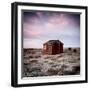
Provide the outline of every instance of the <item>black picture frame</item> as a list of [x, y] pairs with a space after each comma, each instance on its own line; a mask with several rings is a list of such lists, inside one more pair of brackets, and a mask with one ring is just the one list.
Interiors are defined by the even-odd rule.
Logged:
[[[64, 84], [68, 84], [83, 83], [87, 83], [88, 81], [88, 59], [87, 61], [88, 57], [88, 36], [87, 32], [88, 34], [88, 30], [87, 26], [88, 28], [88, 22], [87, 24], [88, 20], [88, 7], [86, 6], [81, 6], [67, 5], [51, 4], [37, 3], [33, 3], [15, 2], [11, 4], [11, 86], [16, 87], [32, 86], [36, 86], [49, 85]], [[81, 80], [69, 81], [56, 82], [52, 82], [36, 83], [29, 83], [25, 84], [21, 83], [23, 84], [18, 84], [18, 23], [19, 25], [18, 20], [18, 6], [24, 6], [22, 7], [26, 6], [30, 6], [43, 7], [47, 7], [51, 8], [49, 7], [58, 8], [64, 8], [73, 9], [77, 9], [84, 10], [85, 12], [85, 80]]]

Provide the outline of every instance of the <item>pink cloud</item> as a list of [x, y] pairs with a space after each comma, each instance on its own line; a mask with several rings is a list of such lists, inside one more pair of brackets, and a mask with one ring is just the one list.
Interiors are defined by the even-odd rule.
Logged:
[[[47, 24], [46, 22], [46, 27], [50, 29], [48, 30], [60, 30], [64, 29], [65, 31], [65, 28], [69, 27], [67, 26], [72, 27], [77, 27], [77, 23], [73, 20], [75, 19], [69, 17], [64, 14], [55, 14], [53, 15], [49, 18]], [[58, 29], [59, 28], [61, 29]]]
[[23, 30], [25, 39], [26, 38], [36, 38], [42, 34], [43, 33], [42, 30], [43, 29], [42, 26], [38, 25], [31, 25], [27, 23], [24, 23]]
[[60, 15], [55, 15], [51, 16], [47, 23], [46, 22], [46, 27], [49, 28], [51, 29], [49, 30], [54, 30], [56, 28], [64, 28], [68, 26], [69, 23], [68, 20], [69, 22], [68, 18], [67, 18], [62, 14], [58, 14]]

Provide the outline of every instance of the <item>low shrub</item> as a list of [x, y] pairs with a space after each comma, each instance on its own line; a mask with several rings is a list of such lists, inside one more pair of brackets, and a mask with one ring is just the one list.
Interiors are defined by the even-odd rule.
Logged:
[[76, 53], [78, 51], [75, 49], [73, 49], [73, 52]]
[[67, 49], [70, 51], [73, 49], [70, 47]]

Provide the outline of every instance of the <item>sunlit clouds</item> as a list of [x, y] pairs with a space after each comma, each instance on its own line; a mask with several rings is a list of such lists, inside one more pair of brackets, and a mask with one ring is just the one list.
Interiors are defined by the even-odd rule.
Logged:
[[80, 47], [80, 16], [79, 14], [75, 14], [74, 12], [74, 14], [68, 13], [55, 12], [39, 11], [33, 11], [29, 12], [23, 12], [23, 44], [24, 48], [42, 48], [43, 44], [44, 43], [49, 40], [57, 40], [57, 39], [63, 42], [64, 43], [64, 47]]

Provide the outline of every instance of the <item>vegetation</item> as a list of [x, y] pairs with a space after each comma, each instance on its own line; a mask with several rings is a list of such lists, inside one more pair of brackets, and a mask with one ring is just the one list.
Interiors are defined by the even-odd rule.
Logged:
[[73, 48], [69, 47], [69, 48], [64, 49], [64, 53], [53, 55], [44, 55], [42, 54], [42, 50], [40, 49], [28, 49], [24, 50], [23, 54], [24, 53], [23, 69], [23, 75], [21, 76], [26, 77], [34, 77], [45, 76], [60, 75], [58, 76], [63, 75], [76, 75], [80, 74], [80, 49], [78, 48]]

